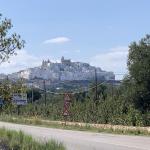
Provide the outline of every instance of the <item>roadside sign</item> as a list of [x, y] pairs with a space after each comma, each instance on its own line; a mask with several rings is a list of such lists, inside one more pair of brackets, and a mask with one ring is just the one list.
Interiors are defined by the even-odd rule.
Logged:
[[14, 94], [13, 95], [12, 102], [17, 105], [27, 105], [27, 94], [23, 93], [16, 93]]
[[63, 116], [70, 116], [70, 109], [69, 111], [71, 103], [71, 98], [70, 100], [69, 94], [65, 94], [64, 97], [64, 103]]

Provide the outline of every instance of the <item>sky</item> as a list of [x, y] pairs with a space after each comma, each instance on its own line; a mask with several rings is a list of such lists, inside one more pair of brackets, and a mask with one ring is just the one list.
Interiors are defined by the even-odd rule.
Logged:
[[18, 55], [10, 58], [9, 62], [2, 63], [0, 66], [0, 73], [11, 73], [30, 67], [39, 66], [42, 60], [48, 58], [52, 61], [59, 62], [62, 56], [73, 61], [78, 61], [90, 63], [92, 65], [100, 67], [104, 70], [108, 71], [112, 71], [117, 74], [123, 74], [127, 73], [127, 67], [126, 65], [128, 53], [128, 47], [132, 41], [138, 41], [147, 34], [149, 34], [150, 28], [150, 8], [149, 10], [150, 0], [41, 0], [43, 1], [37, 0], [0, 0], [0, 11], [3, 15], [3, 17], [11, 18], [13, 26], [11, 33], [15, 32], [21, 35], [21, 36], [26, 42], [24, 49], [18, 51]]

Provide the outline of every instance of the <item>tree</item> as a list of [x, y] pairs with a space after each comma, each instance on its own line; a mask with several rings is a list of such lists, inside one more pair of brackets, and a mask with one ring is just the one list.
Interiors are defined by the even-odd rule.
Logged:
[[25, 85], [24, 84], [23, 80], [22, 79], [15, 82], [12, 81], [7, 78], [8, 79], [3, 80], [0, 84], [0, 94], [2, 98], [3, 98], [5, 103], [10, 103], [11, 105], [12, 101], [12, 98], [14, 93], [22, 94], [26, 94], [26, 89], [27, 89]]
[[18, 80], [12, 84], [12, 87], [13, 93], [19, 93], [17, 94], [21, 93], [25, 93], [24, 94], [27, 92], [27, 88], [25, 84], [25, 82], [23, 78], [22, 78]]
[[130, 82], [131, 85], [132, 83], [132, 96], [135, 106], [143, 112], [149, 111], [150, 109], [150, 35], [146, 35], [146, 37], [141, 39], [138, 43], [134, 42], [129, 46], [129, 47], [128, 66]]
[[10, 104], [11, 103], [12, 95], [12, 85], [9, 79], [5, 79], [5, 81], [4, 79], [0, 85], [0, 94], [2, 98], [3, 98], [5, 103], [9, 103]]
[[19, 35], [15, 33], [12, 34], [9, 32], [12, 27], [13, 27], [10, 19], [4, 18], [3, 20], [1, 13], [0, 15], [0, 63], [1, 63], [9, 59], [10, 56], [15, 55], [16, 55], [15, 51], [16, 49], [20, 49], [25, 46], [24, 45], [25, 41], [21, 39], [20, 35]]
[[[37, 89], [33, 89], [33, 101], [39, 100], [41, 98], [41, 94], [39, 90]], [[31, 102], [32, 100], [32, 90], [30, 89], [28, 90], [27, 91], [27, 97]]]
[[[98, 100], [105, 100], [108, 95], [109, 92], [110, 94], [109, 87], [107, 84], [98, 84], [97, 89], [97, 96]], [[92, 99], [96, 99], [95, 90], [96, 90], [95, 87], [95, 83], [90, 86], [95, 88], [92, 88], [92, 89], [89, 94]]]

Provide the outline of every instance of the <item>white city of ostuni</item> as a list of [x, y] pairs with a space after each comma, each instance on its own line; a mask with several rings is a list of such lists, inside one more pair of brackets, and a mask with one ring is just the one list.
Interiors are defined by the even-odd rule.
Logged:
[[[48, 60], [47, 61], [43, 60], [42, 65], [37, 67], [25, 69], [15, 73], [9, 74], [8, 77], [13, 79], [24, 78], [29, 80], [34, 79], [45, 79], [53, 81], [57, 81], [74, 80], [90, 80], [94, 78], [95, 76], [95, 68], [97, 73], [98, 78], [100, 78], [104, 80], [108, 80], [115, 79], [115, 76], [113, 72], [110, 72], [104, 71], [100, 68], [97, 68], [93, 66], [91, 66], [87, 63], [77, 62], [73, 62], [69, 59], [64, 59], [64, 57], [62, 57], [60, 63], [55, 63]], [[2, 75], [3, 77], [5, 76], [3, 75]]]

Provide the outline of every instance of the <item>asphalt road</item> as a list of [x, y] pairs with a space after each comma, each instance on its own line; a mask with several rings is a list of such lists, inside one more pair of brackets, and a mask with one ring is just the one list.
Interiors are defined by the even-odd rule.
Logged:
[[76, 131], [66, 130], [49, 128], [33, 126], [26, 125], [22, 125], [9, 123], [0, 122], [0, 127], [4, 127], [8, 129], [21, 130], [26, 133], [31, 135], [41, 141], [41, 140], [45, 141], [50, 139], [54, 139], [58, 141], [59, 142], [63, 142], [64, 144], [67, 148], [67, 150], [150, 150], [150, 137], [138, 136], [115, 135], [111, 134], [95, 133], [88, 132]]

